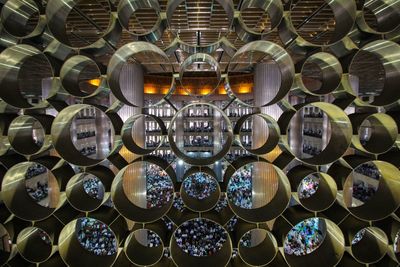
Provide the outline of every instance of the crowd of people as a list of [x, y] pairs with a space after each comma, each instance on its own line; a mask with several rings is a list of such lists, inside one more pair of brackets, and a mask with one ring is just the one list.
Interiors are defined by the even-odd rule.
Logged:
[[184, 140], [184, 147], [198, 146], [198, 147], [202, 146], [203, 147], [212, 147], [213, 145], [213, 144], [212, 140], [204, 138], [197, 136], [197, 137], [191, 140], [192, 141]]
[[145, 164], [146, 182], [146, 189], [147, 207], [148, 209], [153, 208], [160, 208], [164, 206], [173, 199], [174, 188], [171, 180], [167, 173], [160, 167], [154, 164]]
[[89, 176], [83, 180], [83, 186], [84, 190], [90, 197], [101, 200], [103, 197], [104, 193], [104, 189], [103, 185], [100, 180], [96, 177], [92, 176]]
[[88, 131], [80, 132], [76, 134], [78, 140], [87, 138], [91, 137], [96, 136], [96, 134], [95, 130], [91, 130], [93, 131]]
[[290, 255], [303, 256], [312, 253], [322, 242], [324, 238], [324, 233], [325, 229], [322, 230], [324, 221], [318, 218], [309, 218], [299, 223], [292, 228], [287, 235], [284, 244], [284, 250], [286, 254]]
[[354, 198], [361, 201], [365, 203], [366, 202], [375, 195], [376, 191], [376, 189], [372, 186], [365, 182], [360, 180], [353, 183], [352, 192], [353, 190], [352, 194], [353, 198]]
[[320, 138], [322, 138], [322, 130], [320, 129], [316, 129], [316, 130], [312, 128], [304, 128], [303, 131], [303, 135], [315, 137]]
[[146, 238], [147, 242], [146, 246], [150, 248], [154, 248], [160, 246], [162, 243], [161, 238], [154, 232], [150, 230], [145, 230], [146, 232], [147, 237]]
[[211, 221], [199, 218], [197, 218], [192, 220], [184, 222], [176, 231], [174, 235], [176, 241], [178, 246], [186, 253], [192, 256], [199, 257], [204, 257], [212, 255], [221, 249], [227, 239], [227, 234], [225, 230], [219, 225]]
[[172, 231], [173, 229], [174, 224], [173, 223], [167, 216], [162, 217], [161, 219], [164, 223], [168, 231]]
[[47, 168], [44, 166], [40, 164], [33, 163], [32, 165], [28, 167], [25, 173], [25, 179], [30, 179], [39, 175], [43, 174], [47, 172]]
[[200, 200], [202, 200], [209, 197], [211, 194], [217, 190], [217, 182], [212, 177], [207, 174], [203, 172], [198, 172], [189, 176], [184, 180], [183, 184], [183, 188], [186, 193], [191, 197]]
[[221, 196], [219, 200], [216, 205], [215, 204], [214, 210], [219, 213], [220, 212], [228, 206], [228, 202], [224, 194], [223, 196]]
[[235, 172], [231, 178], [228, 184], [227, 190], [227, 194], [230, 201], [235, 205], [242, 208], [248, 209], [252, 209], [252, 180], [253, 164], [249, 165], [246, 165]]
[[299, 193], [299, 199], [305, 199], [310, 197], [314, 194], [315, 194], [318, 189], [319, 185], [319, 178], [318, 178], [311, 176], [306, 176], [301, 182], [299, 186], [298, 195]]
[[77, 219], [77, 224], [76, 226], [78, 230], [77, 234], [78, 240], [83, 247], [87, 250], [92, 252], [96, 255], [101, 256], [107, 256], [114, 255], [117, 251], [117, 241], [113, 233], [107, 225], [95, 219], [86, 217]]
[[370, 177], [374, 179], [379, 180], [381, 176], [381, 174], [379, 170], [374, 164], [370, 163], [365, 163], [361, 165], [354, 169], [355, 172]]
[[183, 212], [185, 209], [185, 205], [180, 195], [177, 193], [173, 201], [173, 207], [177, 209], [178, 211]]
[[303, 150], [302, 148], [303, 153], [304, 153], [314, 156], [319, 154], [320, 152], [321, 154], [321, 149], [318, 148], [309, 144], [303, 144]]
[[233, 232], [238, 221], [238, 218], [235, 214], [226, 224], [225, 226], [226, 228], [229, 232]]
[[27, 185], [26, 189], [30, 197], [36, 201], [34, 202], [39, 202], [47, 198], [49, 194], [49, 189], [48, 182], [46, 181], [40, 182], [42, 181], [37, 181], [36, 183], [36, 187], [28, 186]]
[[363, 237], [366, 231], [364, 227], [363, 229], [362, 229], [356, 233], [357, 234], [353, 237], [352, 241], [352, 245], [357, 244]]
[[185, 128], [184, 131], [185, 132], [213, 132], [214, 128], [210, 125], [205, 125], [207, 126], [202, 125], [204, 126], [190, 126], [189, 128]]
[[97, 153], [97, 149], [96, 145], [90, 145], [92, 146], [85, 147], [81, 149], [80, 148], [80, 153], [84, 156], [88, 156], [93, 155]]
[[253, 232], [249, 231], [245, 233], [241, 238], [239, 244], [240, 242], [240, 246], [248, 248], [252, 247], [251, 236], [252, 238], [251, 233]]

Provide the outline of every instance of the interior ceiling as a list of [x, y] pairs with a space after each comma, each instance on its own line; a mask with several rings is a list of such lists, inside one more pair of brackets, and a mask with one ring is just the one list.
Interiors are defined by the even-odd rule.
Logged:
[[[224, 36], [238, 49], [244, 44], [228, 24], [228, 20], [224, 10], [215, 0], [185, 0], [176, 10], [168, 27], [161, 38], [155, 44], [163, 49], [169, 46], [176, 36], [186, 43], [193, 45], [203, 45], [212, 43]], [[319, 41], [323, 42], [331, 37], [334, 27], [333, 13], [325, 0], [293, 0], [290, 5], [291, 17], [294, 26], [300, 35], [308, 40]], [[82, 41], [96, 39], [96, 32], [107, 28], [109, 21], [109, 16], [105, 9], [115, 11], [119, 0], [111, 0], [110, 4], [108, 0], [83, 0], [79, 5], [78, 9], [70, 14], [67, 27], [80, 34], [76, 38]], [[241, 11], [241, 16], [246, 26], [261, 32], [269, 32], [270, 26], [267, 14], [261, 9], [254, 8]], [[136, 11], [130, 22], [130, 30], [138, 33], [142, 33], [151, 29], [158, 19], [156, 12], [150, 8]], [[174, 53], [169, 56], [175, 71], [179, 71], [180, 64], [190, 55], [178, 48]], [[222, 71], [226, 70], [230, 57], [220, 48], [211, 54], [220, 64]], [[124, 30], [117, 48], [127, 43], [137, 40], [137, 37]], [[272, 41], [282, 45], [276, 29], [264, 35], [262, 39]], [[166, 12], [167, 0], [159, 0], [161, 12]], [[240, 10], [242, 0], [233, 0], [235, 10]], [[287, 9], [289, 0], [282, 0]], [[87, 15], [86, 17], [82, 16], [79, 11]], [[374, 20], [373, 16], [369, 20]]]

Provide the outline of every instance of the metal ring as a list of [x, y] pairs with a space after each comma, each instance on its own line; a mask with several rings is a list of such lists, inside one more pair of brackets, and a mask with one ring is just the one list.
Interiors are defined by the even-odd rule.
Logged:
[[286, 13], [287, 18], [286, 23], [280, 25], [279, 29], [280, 33], [279, 34], [281, 38], [283, 43], [286, 44], [296, 39], [300, 39], [296, 42], [302, 43], [306, 45], [319, 46], [326, 46], [334, 44], [342, 39], [350, 32], [354, 25], [356, 18], [356, 13], [357, 9], [355, 1], [343, 0], [324, 0], [324, 4], [330, 7], [333, 13], [335, 22], [335, 28], [333, 32], [332, 37], [325, 43], [318, 43], [312, 40], [310, 40], [305, 36], [301, 36], [298, 31], [293, 25], [291, 18], [293, 11]]
[[[126, 30], [131, 34], [138, 36], [149, 42], [155, 42], [160, 39], [164, 32], [165, 28], [164, 24], [160, 15], [161, 8], [158, 1], [154, 0], [121, 0], [118, 5], [118, 18], [121, 25]], [[129, 23], [130, 19], [135, 12], [140, 9], [150, 9], [148, 8], [154, 9], [157, 15], [157, 21], [153, 27], [149, 30], [143, 33], [138, 33], [133, 31], [129, 29]]]
[[[49, 0], [46, 6], [46, 12], [47, 24], [50, 31], [57, 40], [66, 45], [72, 47], [76, 47], [70, 40], [67, 30], [67, 20], [70, 13], [72, 11], [78, 12], [80, 14], [84, 17], [87, 16], [81, 10], [77, 11], [76, 6], [81, 2], [78, 0], [66, 0], [62, 1], [54, 0]], [[108, 7], [109, 19], [107, 29], [100, 29], [103, 31], [100, 37], [92, 43], [88, 43], [85, 45], [77, 47], [75, 48], [80, 48], [87, 47], [93, 44], [100, 39], [106, 35], [108, 30], [112, 24], [112, 15], [110, 11], [112, 9], [107, 1]], [[86, 39], [85, 42], [89, 42]]]
[[[138, 229], [130, 233], [130, 235], [126, 238], [124, 246], [124, 251], [128, 259], [134, 264], [140, 266], [150, 266], [158, 263], [162, 259], [164, 250], [164, 245], [162, 239], [153, 231], [149, 229]], [[159, 238], [160, 244], [157, 246], [148, 246], [150, 245], [148, 237], [149, 232], [157, 237], [154, 238]]]
[[[90, 97], [108, 88], [106, 78], [102, 77], [100, 69], [96, 62], [90, 58], [81, 55], [77, 55], [69, 58], [62, 66], [60, 72], [60, 80], [63, 87], [67, 92], [74, 96], [81, 97]], [[81, 86], [85, 87], [83, 90]]]
[[[278, 253], [278, 245], [276, 240], [272, 233], [264, 229], [259, 228], [255, 228], [250, 230], [243, 235], [240, 239], [238, 246], [238, 251], [239, 255], [243, 261], [247, 264], [251, 266], [262, 266], [267, 265], [274, 260]], [[242, 241], [243, 239], [248, 237], [250, 234], [250, 245], [245, 245]], [[254, 241], [256, 244], [252, 244]]]
[[[391, 41], [383, 40], [378, 40], [369, 43], [360, 49], [353, 58], [349, 66], [349, 74], [351, 75], [358, 76], [358, 79], [362, 80], [364, 85], [367, 84], [373, 84], [376, 82], [380, 82], [380, 84], [375, 86], [381, 86], [379, 95], [375, 96], [373, 101], [369, 103], [360, 99], [358, 92], [363, 90], [365, 88], [353, 88], [351, 83], [347, 81], [348, 85], [343, 85], [347, 88], [351, 88], [350, 93], [357, 97], [355, 103], [360, 105], [379, 106], [383, 106], [391, 104], [399, 100], [400, 98], [400, 92], [397, 86], [400, 81], [400, 74], [398, 70], [400, 69], [400, 45]], [[384, 76], [383, 82], [379, 81], [380, 78], [378, 74], [374, 75], [367, 75], [356, 72], [354, 68], [359, 64], [364, 65], [365, 68], [372, 67], [374, 63], [362, 63], [362, 60], [365, 60], [367, 56], [380, 62], [382, 71]]]
[[[168, 140], [171, 148], [178, 158], [180, 158], [187, 163], [193, 165], [197, 166], [202, 165], [208, 165], [213, 164], [217, 161], [221, 159], [229, 150], [233, 141], [232, 126], [229, 119], [223, 111], [216, 106], [211, 104], [205, 103], [192, 103], [187, 105], [181, 109], [175, 114], [170, 123], [170, 126], [168, 130]], [[226, 123], [227, 135], [225, 143], [222, 146], [220, 150], [213, 155], [209, 157], [201, 157], [203, 158], [196, 157], [192, 157], [180, 149], [174, 139], [174, 126], [177, 127], [179, 126], [174, 125], [184, 112], [191, 107], [200, 106], [207, 106], [213, 109], [217, 113], [224, 119]]]
[[116, 259], [118, 254], [117, 251], [110, 255], [97, 255], [92, 251], [87, 250], [80, 242], [78, 239], [79, 225], [80, 220], [85, 219], [89, 219], [95, 222], [104, 225], [111, 234], [116, 240], [116, 246], [118, 246], [118, 241], [117, 237], [113, 231], [109, 226], [102, 222], [96, 219], [85, 217], [79, 219], [75, 219], [69, 222], [62, 230], [60, 234], [59, 239], [58, 246], [60, 255], [65, 263], [70, 266], [93, 265], [103, 267], [111, 266]]
[[34, 115], [22, 115], [15, 118], [11, 123], [8, 130], [8, 136], [9, 142], [13, 149], [17, 152], [24, 155], [29, 155], [27, 156], [38, 154], [47, 150], [52, 146], [51, 137], [50, 133], [51, 127], [54, 117], [49, 115], [41, 114], [36, 114]]
[[[41, 34], [45, 27], [46, 23], [46, 19], [44, 15], [41, 15], [40, 8], [35, 1], [31, 0], [11, 0], [6, 2], [2, 8], [1, 13], [1, 21], [3, 25], [5, 30], [12, 35], [21, 38], [27, 38], [36, 36]], [[36, 18], [37, 20], [34, 26], [30, 24], [35, 20]]]
[[[48, 105], [45, 100], [46, 96], [42, 94], [42, 79], [53, 77], [53, 72], [51, 64], [45, 55], [35, 47], [23, 44], [19, 44], [5, 49], [0, 55], [0, 87], [2, 88], [0, 91], [0, 97], [7, 103], [15, 107], [21, 108], [44, 107]], [[31, 96], [32, 92], [37, 92], [40, 94], [38, 95]], [[34, 103], [33, 100], [36, 97], [38, 103]], [[28, 100], [30, 96], [32, 100]]]
[[[301, 73], [296, 75], [295, 82], [293, 86], [292, 90], [296, 90], [298, 88], [306, 93], [313, 95], [324, 95], [330, 93], [336, 89], [340, 86], [343, 71], [340, 63], [336, 57], [331, 54], [324, 52], [321, 52], [314, 54], [307, 58], [302, 66]], [[318, 78], [313, 77], [318, 70]], [[312, 74], [307, 74], [308, 70]], [[316, 89], [313, 87], [315, 86], [319, 87]]]
[[[234, 72], [241, 72], [248, 71], [248, 67], [255, 67], [259, 64], [262, 63], [266, 56], [274, 61], [279, 67], [281, 75], [281, 80], [278, 92], [277, 93], [274, 98], [263, 104], [260, 106], [266, 106], [274, 104], [278, 102], [286, 96], [292, 86], [294, 79], [295, 71], [293, 62], [289, 54], [281, 47], [273, 42], [265, 41], [254, 41], [241, 47], [230, 60], [228, 68], [228, 78]], [[254, 60], [253, 54], [258, 55]], [[237, 95], [236, 97], [240, 99]]]
[[[230, 259], [232, 250], [232, 246], [231, 239], [228, 233], [226, 233], [226, 240], [223, 244], [221, 248], [210, 256], [198, 257], [190, 255], [182, 250], [177, 243], [175, 236], [176, 231], [180, 228], [178, 227], [174, 232], [171, 238], [170, 243], [170, 250], [172, 259], [174, 263], [178, 266], [186, 267], [190, 266], [194, 266], [198, 267], [203, 266], [226, 266]], [[202, 220], [214, 223], [215, 225], [221, 227], [223, 230], [223, 227], [217, 223], [211, 220], [203, 218], [197, 218], [186, 221], [189, 222], [195, 220]]]
[[[115, 129], [112, 118], [108, 118], [107, 113], [105, 113], [96, 107], [84, 104], [76, 104], [66, 108], [59, 112], [54, 121], [51, 128], [51, 133], [53, 144], [56, 150], [66, 161], [79, 166], [90, 166], [98, 164], [106, 158], [112, 153], [115, 142], [114, 137]], [[89, 119], [95, 128], [95, 136], [95, 148], [91, 149], [83, 147], [81, 152], [76, 145], [78, 141], [77, 136], [72, 134], [71, 129], [75, 123], [77, 123], [81, 120], [87, 120]], [[92, 117], [79, 117], [82, 111], [92, 109], [93, 111]], [[104, 147], [97, 148], [99, 142]], [[92, 149], [95, 153], [90, 155]], [[109, 131], [106, 130], [107, 122]], [[101, 130], [96, 128], [101, 127]], [[87, 156], [84, 154], [90, 154]]]
[[[138, 114], [129, 118], [125, 122], [122, 128], [121, 133], [122, 142], [128, 150], [138, 155], [146, 155], [151, 153], [161, 147], [167, 135], [167, 130], [164, 123], [162, 119], [154, 115], [148, 114]], [[158, 135], [160, 138], [159, 143], [156, 147], [149, 149], [143, 147], [136, 143], [133, 137], [133, 135], [135, 128], [135, 122], [141, 118], [146, 118], [147, 116], [156, 122], [160, 128], [160, 134]]]
[[[205, 212], [211, 210], [216, 205], [220, 198], [221, 191], [218, 183], [216, 179], [216, 175], [214, 171], [207, 167], [193, 167], [186, 171], [182, 179], [182, 184], [180, 190], [180, 195], [183, 201], [187, 208], [196, 212]], [[190, 195], [185, 191], [184, 187], [185, 179], [197, 173], [199, 173], [209, 177], [206, 178], [212, 180], [212, 183], [216, 183], [216, 190], [207, 197], [203, 199], [198, 199]]]
[[[352, 142], [354, 146], [357, 150], [369, 153], [378, 154], [384, 153], [390, 150], [396, 142], [398, 134], [398, 128], [395, 122], [392, 117], [386, 114], [382, 113], [356, 113], [348, 115], [352, 123], [354, 135], [353, 134]], [[369, 129], [370, 131], [367, 130], [368, 134], [368, 139], [366, 140], [361, 134], [366, 134], [362, 132], [363, 128]]]
[[[368, 0], [363, 3], [362, 11], [358, 12], [356, 21], [358, 26], [362, 31], [375, 34], [382, 34], [390, 32], [398, 26], [400, 22], [400, 3], [395, 0]], [[365, 10], [367, 10], [374, 15], [375, 19], [376, 27], [374, 24], [373, 26], [368, 23], [365, 18]]]
[[[156, 221], [166, 214], [172, 206], [173, 202], [173, 183], [176, 181], [175, 173], [170, 166], [159, 158], [150, 159], [137, 160], [120, 170], [113, 181], [111, 189], [111, 197], [116, 209], [125, 217], [133, 221], [146, 223]], [[159, 207], [147, 207], [148, 203], [146, 197], [139, 188], [141, 184], [147, 191], [147, 173], [142, 174], [141, 171], [144, 171], [142, 164], [146, 164], [153, 165], [162, 172], [165, 178], [171, 182], [172, 188], [158, 188], [158, 190], [165, 189], [170, 191], [165, 193], [172, 193], [169, 199]], [[138, 189], [134, 193], [126, 190]], [[134, 179], [129, 179], [126, 177], [134, 177]], [[143, 201], [143, 203], [136, 203], [139, 201]], [[135, 186], [131, 187], [133, 183]]]
[[[24, 220], [41, 220], [50, 216], [55, 210], [59, 204], [60, 200], [60, 189], [57, 180], [51, 171], [46, 167], [40, 163], [28, 162], [22, 162], [11, 167], [4, 176], [2, 183], [2, 197], [5, 204], [10, 211], [18, 217]], [[46, 203], [40, 203], [40, 198], [35, 195], [36, 190], [35, 189], [36, 184], [35, 177], [40, 177], [45, 174], [46, 181], [51, 191], [50, 197]], [[29, 177], [33, 179], [33, 180], [29, 181], [28, 175], [32, 175], [32, 172], [35, 176]], [[29, 193], [28, 188], [32, 189], [33, 191]], [[39, 168], [42, 172], [40, 172], [35, 170]]]
[[[235, 31], [240, 39], [244, 42], [250, 42], [255, 40], [259, 40], [264, 34], [267, 34], [276, 28], [280, 23], [282, 19], [283, 15], [283, 6], [281, 0], [274, 0], [268, 1], [258, 0], [254, 1], [250, 0], [246, 0], [242, 2], [240, 9], [240, 13], [238, 18], [235, 22]], [[264, 13], [267, 12], [271, 22], [271, 28], [269, 31], [263, 32], [256, 31], [248, 27], [243, 20], [242, 16], [242, 12], [248, 8], [258, 8], [264, 11]]]
[[9, 150], [11, 146], [8, 136], [8, 131], [11, 123], [14, 119], [18, 117], [18, 114], [13, 114], [1, 113], [0, 116], [0, 156], [5, 155]]
[[[265, 114], [261, 113], [250, 113], [252, 114], [243, 115], [236, 123], [233, 132], [236, 141], [247, 151], [252, 154], [258, 155], [262, 155], [267, 153], [271, 151], [278, 145], [280, 138], [280, 130], [278, 125], [276, 121], [271, 117]], [[267, 125], [267, 129], [268, 137], [264, 144], [261, 144], [259, 147], [251, 149], [243, 145], [240, 136], [241, 129], [246, 120], [254, 116], [255, 117], [260, 117]]]
[[[218, 81], [216, 85], [208, 94], [204, 95], [199, 95], [205, 97], [212, 94], [218, 87], [221, 81], [221, 70], [219, 64], [215, 59], [215, 58], [207, 54], [201, 53], [197, 53], [190, 56], [184, 60], [180, 67], [179, 78], [183, 88], [191, 95], [198, 96], [200, 96], [196, 94], [192, 94], [190, 90], [188, 90], [186, 85], [187, 84], [183, 83], [184, 76], [186, 69], [194, 64], [198, 64], [205, 63], [209, 65], [210, 65], [210, 69], [215, 71], [217, 78], [216, 76], [217, 81]], [[210, 79], [212, 78], [211, 76]]]
[[[336, 200], [337, 190], [337, 186], [335, 182], [331, 176], [325, 173], [319, 172], [316, 171], [303, 165], [299, 165], [293, 168], [286, 174], [290, 182], [291, 182], [292, 192], [297, 192], [297, 195], [294, 196], [297, 201], [305, 208], [313, 212], [319, 212], [327, 209], [334, 204]], [[318, 179], [318, 183], [314, 193], [313, 193], [301, 198], [300, 196], [301, 192], [300, 191], [301, 185], [305, 178], [312, 176]]]
[[[169, 61], [168, 57], [161, 49], [154, 45], [146, 42], [132, 42], [123, 46], [116, 51], [111, 58], [107, 70], [107, 77], [110, 88], [116, 98], [125, 104], [131, 106], [135, 106], [140, 107], [144, 104], [132, 103], [132, 100], [127, 98], [124, 94], [123, 89], [120, 84], [120, 74], [123, 68], [129, 61], [133, 59], [135, 63], [140, 65], [141, 69], [143, 63], [136, 56], [143, 54], [150, 55], [156, 57], [156, 59], [152, 58], [152, 64], [160, 64], [160, 66], [166, 68], [167, 66], [167, 71], [171, 71], [171, 65]], [[171, 73], [171, 85], [168, 91], [167, 96], [173, 88], [174, 80]], [[158, 103], [162, 101], [161, 99]]]
[[[388, 239], [384, 231], [377, 227], [366, 227], [359, 230], [354, 236], [351, 242], [351, 253], [354, 258], [360, 262], [364, 264], [371, 264], [377, 262], [384, 257], [388, 250]], [[359, 240], [357, 239], [362, 238]]]
[[45, 261], [49, 259], [53, 252], [53, 244], [54, 240], [46, 231], [38, 227], [28, 227], [19, 232], [17, 239], [17, 248], [22, 257], [28, 261], [34, 263], [40, 263]]
[[[318, 230], [321, 231], [324, 237], [319, 246], [312, 251], [304, 255], [288, 254], [285, 250], [284, 256], [290, 266], [296, 266], [303, 267], [312, 265], [319, 266], [324, 265], [331, 266], [335, 266], [339, 262], [342, 257], [344, 253], [345, 247], [345, 242], [343, 234], [340, 228], [334, 223], [328, 219], [324, 218], [313, 217], [301, 222], [296, 225], [295, 227], [306, 221], [318, 219], [322, 224], [321, 230], [318, 225]], [[296, 231], [294, 227], [292, 230]]]
[[[258, 169], [266, 172], [266, 176], [259, 173], [261, 177], [257, 176], [257, 181], [268, 181], [275, 178], [277, 179], [276, 191], [273, 197], [268, 202], [266, 198], [270, 198], [264, 188], [257, 187], [257, 188], [252, 186], [251, 190], [255, 192], [260, 203], [256, 204], [256, 207], [245, 207], [239, 206], [234, 203], [234, 199], [228, 195], [228, 204], [232, 211], [239, 217], [246, 221], [257, 223], [271, 220], [277, 217], [286, 210], [289, 204], [291, 194], [290, 193], [290, 184], [285, 174], [276, 166], [263, 159], [248, 159], [244, 158], [244, 159], [239, 158], [229, 166], [224, 175], [224, 181], [229, 181], [227, 188], [227, 192], [229, 191], [230, 185], [235, 174], [247, 166], [258, 163]], [[269, 173], [268, 167], [273, 172]], [[239, 191], [244, 189], [239, 187]], [[253, 203], [252, 198], [250, 203]], [[263, 168], [260, 164], [264, 165]], [[253, 180], [253, 177], [249, 178]]]
[[[278, 122], [282, 131], [286, 131], [286, 135], [282, 136], [283, 140], [281, 148], [287, 150], [299, 160], [307, 164], [314, 165], [322, 165], [331, 163], [342, 157], [351, 144], [352, 132], [352, 126], [348, 117], [344, 111], [338, 107], [332, 104], [323, 102], [316, 102], [308, 104], [303, 104], [296, 107], [297, 109], [295, 113], [292, 111], [286, 113], [290, 116], [290, 120], [284, 121], [286, 116], [281, 116]], [[321, 152], [311, 157], [305, 157], [299, 149], [299, 137], [303, 136], [301, 127], [290, 129], [290, 134], [289, 131], [290, 125], [294, 119], [298, 117], [306, 106], [318, 108], [325, 114], [330, 123], [331, 129], [331, 135], [324, 149], [321, 148]]]
[[[347, 177], [343, 186], [343, 198], [344, 204], [350, 212], [350, 213], [362, 220], [379, 220], [388, 216], [400, 206], [400, 187], [397, 180], [400, 174], [400, 170], [392, 164], [386, 162], [351, 156], [353, 157], [346, 157], [345, 160], [351, 167], [351, 172]], [[366, 177], [367, 181], [371, 181], [371, 185], [376, 187], [373, 197], [366, 200], [361, 204], [353, 205], [353, 196], [352, 192], [354, 176], [357, 170], [365, 164], [370, 164], [374, 165], [380, 176], [378, 181], [370, 177]], [[374, 180], [377, 185], [373, 185]]]

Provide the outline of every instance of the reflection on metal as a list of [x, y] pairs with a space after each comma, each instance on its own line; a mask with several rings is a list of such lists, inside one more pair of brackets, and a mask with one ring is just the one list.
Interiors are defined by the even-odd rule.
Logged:
[[46, 261], [50, 257], [53, 252], [53, 241], [51, 237], [43, 230], [39, 228], [35, 227], [28, 227], [19, 232], [17, 239], [17, 248], [19, 252], [24, 258], [30, 262], [36, 263], [40, 263]]
[[360, 229], [352, 239], [351, 248], [351, 252], [354, 257], [359, 261], [365, 264], [371, 264], [379, 261], [387, 253], [388, 249], [388, 239], [385, 233], [380, 228], [374, 227], [365, 227], [367, 228]]
[[230, 61], [228, 69], [228, 78], [230, 73], [241, 72], [249, 72], [256, 66], [259, 64], [269, 62], [271, 61], [279, 66], [281, 77], [280, 86], [276, 96], [267, 103], [263, 103], [259, 106], [268, 106], [276, 103], [285, 97], [289, 91], [294, 81], [294, 71], [295, 73], [293, 62], [290, 56], [283, 48], [276, 44], [268, 41], [255, 41], [245, 45], [237, 51]]

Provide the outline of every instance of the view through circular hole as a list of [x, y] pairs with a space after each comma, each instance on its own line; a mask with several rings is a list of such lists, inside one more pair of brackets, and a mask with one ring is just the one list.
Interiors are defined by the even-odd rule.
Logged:
[[228, 235], [224, 228], [220, 225], [210, 220], [201, 218], [197, 218], [192, 220], [186, 221], [180, 225], [174, 233], [174, 238], [176, 243], [181, 250], [187, 254], [191, 256], [198, 257], [204, 257], [211, 256], [219, 251], [224, 246], [226, 241], [227, 241]]
[[98, 220], [88, 217], [78, 218], [75, 225], [75, 233], [80, 245], [86, 250], [92, 253], [97, 256], [107, 256], [116, 255], [118, 248], [118, 242], [113, 231], [109, 227], [109, 226]]
[[183, 181], [183, 185], [182, 185], [185, 192], [191, 197], [198, 200], [202, 200], [207, 198], [211, 196], [216, 190], [217, 192], [217, 185], [218, 187], [216, 180], [211, 176], [203, 172], [198, 172], [189, 176]]
[[291, 120], [288, 132], [288, 143], [293, 154], [300, 159], [308, 159], [317, 157], [326, 148], [330, 141], [331, 137], [331, 124], [329, 118], [325, 112], [318, 107], [307, 105], [294, 115]]
[[302, 179], [298, 188], [298, 195], [300, 200], [309, 198], [314, 195], [317, 191], [319, 186], [320, 180], [321, 179], [318, 175], [314, 174], [311, 174]]
[[171, 122], [168, 136], [171, 147], [175, 154], [185, 162], [195, 165], [201, 164], [206, 165], [213, 164], [221, 158], [228, 152], [232, 139], [232, 128], [229, 120], [222, 110], [210, 104], [195, 103], [187, 106], [179, 110]]
[[8, 260], [11, 254], [12, 250], [12, 241], [10, 236], [7, 230], [2, 223], [1, 225], [0, 223], [0, 235], [3, 241], [3, 245], [0, 249], [0, 264], [5, 264]]
[[34, 202], [43, 207], [55, 209], [57, 207], [59, 200], [59, 195], [60, 191], [57, 180], [51, 172], [44, 166], [40, 164], [32, 162], [28, 164], [25, 172], [25, 188], [28, 195]]
[[288, 233], [284, 241], [284, 250], [285, 254], [297, 256], [304, 256], [316, 251], [325, 239], [327, 227], [324, 219], [314, 217], [302, 221], [294, 226]]
[[99, 178], [91, 174], [86, 174], [85, 176], [84, 174], [82, 185], [86, 194], [92, 198], [99, 200], [101, 200], [104, 198], [105, 190], [104, 186]]
[[[269, 125], [265, 119], [259, 116], [255, 115], [245, 120], [242, 125], [239, 135], [241, 144], [247, 149], [255, 150], [260, 149], [266, 144], [269, 138], [270, 133], [270, 129]], [[257, 129], [257, 132], [252, 130]], [[253, 140], [257, 140], [254, 143]]]
[[358, 207], [368, 203], [368, 201], [374, 197], [378, 189], [380, 180], [382, 178], [382, 174], [378, 168], [374, 163], [370, 161], [357, 166], [347, 178], [343, 187], [344, 193], [344, 200], [347, 207]]
[[38, 26], [40, 14], [39, 9], [35, 1], [29, 0], [10, 0], [5, 3], [2, 9], [1, 14], [1, 18], [2, 24], [7, 32], [14, 36], [21, 37], [27, 36], [33, 32], [36, 28]]
[[271, 21], [269, 16], [267, 12], [262, 9], [258, 7], [249, 7], [240, 11], [240, 15], [243, 22], [248, 29], [254, 32], [259, 33], [266, 33], [271, 31]]
[[272, 164], [264, 162], [255, 162], [246, 165], [238, 169], [232, 176], [228, 183], [227, 190], [227, 195], [230, 202], [234, 205], [243, 209], [256, 209], [267, 205], [276, 195], [278, 188], [278, 174]]
[[109, 155], [113, 148], [114, 138], [114, 129], [110, 119], [100, 110], [94, 107], [86, 107], [88, 108], [83, 108], [72, 118], [72, 122], [70, 128], [70, 136], [75, 149], [82, 155], [90, 159], [99, 160], [103, 160]]
[[158, 17], [160, 13], [153, 8], [138, 8], [132, 15], [129, 19], [128, 28], [127, 30], [132, 33], [140, 35], [145, 34], [151, 32], [156, 25], [159, 19]]
[[171, 179], [167, 173], [160, 167], [158, 165], [147, 162], [134, 162], [128, 166], [124, 173], [123, 184], [123, 188], [126, 196], [134, 205], [144, 209], [158, 209], [163, 208], [167, 205], [172, 202], [174, 189]]
[[382, 33], [388, 32], [393, 30], [397, 27], [400, 20], [400, 16], [398, 10], [400, 8], [400, 4], [394, 0], [385, 1], [387, 0], [368, 0], [364, 2], [363, 13], [364, 19], [366, 23], [372, 30], [377, 32]]
[[45, 261], [50, 257], [52, 252], [53, 246], [53, 242], [51, 238], [48, 233], [41, 229], [36, 227], [28, 227], [19, 232], [17, 239], [17, 248], [20, 254], [26, 259], [31, 262], [38, 263]]

